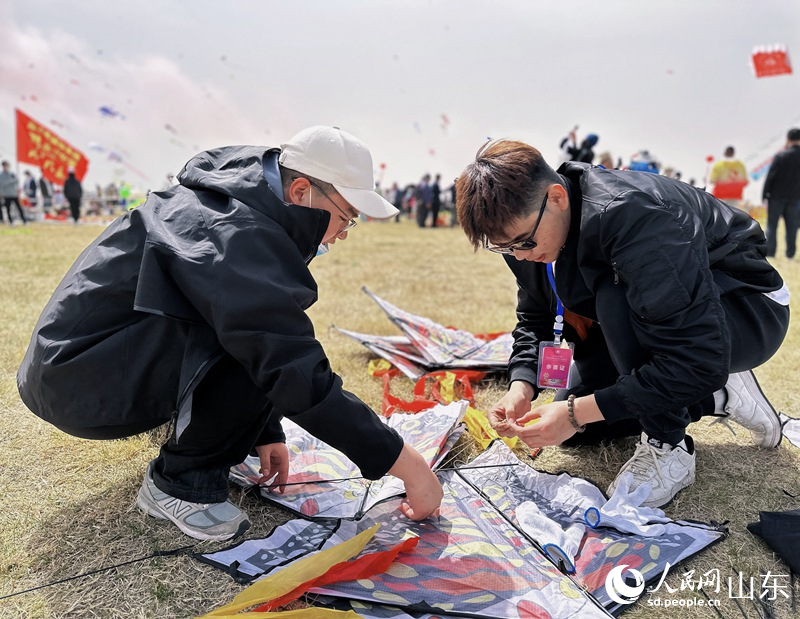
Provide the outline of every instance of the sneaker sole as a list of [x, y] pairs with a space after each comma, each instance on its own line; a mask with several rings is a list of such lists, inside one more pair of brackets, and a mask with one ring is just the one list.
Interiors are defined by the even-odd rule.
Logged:
[[249, 529], [251, 523], [247, 520], [244, 520], [233, 534], [209, 534], [189, 528], [179, 521], [168, 517], [154, 504], [144, 492], [144, 488], [140, 488], [137, 498], [137, 506], [148, 515], [160, 520], [168, 520], [172, 522], [185, 534], [195, 539], [206, 541], [225, 541], [235, 539]]
[[[766, 444], [755, 443], [760, 447], [767, 448], [775, 448], [779, 447], [783, 437], [781, 421], [779, 415], [772, 405], [762, 390], [758, 381], [753, 372], [750, 371], [745, 374], [752, 382], [758, 393], [766, 404], [769, 411], [771, 412], [775, 422], [775, 427], [777, 430], [777, 443], [774, 439]], [[745, 387], [750, 391], [751, 386], [748, 381], [745, 381]], [[752, 430], [751, 432], [751, 438], [753, 435]]]

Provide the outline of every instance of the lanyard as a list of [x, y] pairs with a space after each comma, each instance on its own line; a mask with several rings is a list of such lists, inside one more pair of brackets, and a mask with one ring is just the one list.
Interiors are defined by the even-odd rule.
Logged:
[[552, 263], [548, 263], [546, 267], [549, 281], [552, 289], [556, 296], [557, 306], [557, 312], [553, 328], [554, 330], [554, 342], [559, 345], [560, 343], [563, 330], [564, 312], [564, 307], [557, 293], [554, 277], [554, 272]]

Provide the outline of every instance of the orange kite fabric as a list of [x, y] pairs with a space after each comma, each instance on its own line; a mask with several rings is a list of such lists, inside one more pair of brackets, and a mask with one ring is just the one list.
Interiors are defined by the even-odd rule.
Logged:
[[318, 577], [305, 583], [283, 596], [270, 601], [255, 608], [254, 612], [267, 612], [280, 607], [299, 598], [305, 593], [313, 588], [335, 583], [363, 579], [386, 572], [400, 553], [412, 551], [418, 544], [419, 538], [411, 537], [385, 551], [368, 554], [351, 561], [337, 564]]
[[88, 160], [85, 155], [52, 131], [16, 108], [17, 158], [19, 162], [31, 164], [40, 167], [43, 176], [54, 184], [63, 185], [67, 177], [69, 168], [73, 168], [77, 179], [82, 180], [88, 170]]

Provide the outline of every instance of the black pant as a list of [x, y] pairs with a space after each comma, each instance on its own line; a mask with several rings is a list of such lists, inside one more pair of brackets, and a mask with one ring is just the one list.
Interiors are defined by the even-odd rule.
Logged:
[[0, 221], [3, 221], [2, 208], [4, 205], [8, 216], [9, 224], [13, 221], [11, 214], [11, 203], [15, 203], [21, 220], [24, 224], [26, 221], [26, 219], [20, 203], [18, 197], [5, 197], [2, 199], [3, 203], [0, 207]]
[[243, 366], [227, 354], [206, 375], [193, 392], [190, 422], [180, 435], [174, 434], [163, 446], [153, 468], [153, 476], [155, 485], [172, 496], [192, 502], [213, 503], [225, 501], [228, 495], [228, 474], [230, 467], [241, 463], [255, 447], [258, 439], [267, 424], [273, 410], [264, 393], [253, 382]]
[[779, 220], [782, 216], [785, 224], [786, 254], [787, 258], [793, 258], [796, 252], [796, 240], [800, 218], [800, 200], [779, 200], [769, 199], [767, 210], [767, 228], [766, 232], [767, 242], [767, 256], [775, 256], [777, 248], [777, 229]]
[[[183, 500], [201, 503], [217, 503], [226, 500], [228, 493], [228, 473], [230, 468], [242, 462], [254, 448], [271, 415], [272, 407], [261, 390], [253, 383], [243, 366], [227, 354], [211, 368], [192, 393], [191, 418], [185, 429], [177, 436], [174, 428], [171, 438], [163, 445], [153, 468], [153, 478], [157, 487], [170, 495]], [[141, 433], [167, 423], [169, 419], [152, 419], [127, 425], [80, 429], [58, 426], [62, 431], [77, 437], [99, 440], [118, 439]], [[280, 417], [271, 417], [278, 424]]]
[[[630, 318], [630, 311], [623, 286], [609, 283], [598, 291], [595, 301], [600, 325], [593, 325], [586, 340], [576, 343], [574, 356], [576, 376], [569, 390], [560, 390], [556, 395], [555, 400], [565, 400], [571, 393], [578, 397], [591, 394], [600, 389], [612, 386], [620, 376], [629, 374], [649, 361], [649, 353], [641, 347], [635, 337]], [[735, 373], [753, 369], [768, 360], [777, 350], [785, 337], [789, 321], [789, 309], [759, 293], [741, 297], [721, 297], [722, 304], [731, 340], [730, 372]], [[714, 412], [713, 393], [708, 393], [699, 401], [690, 406], [659, 414], [648, 414], [644, 410], [639, 417], [611, 423], [603, 421], [589, 424], [585, 432], [576, 434], [563, 444], [568, 445], [595, 444], [601, 440], [636, 435], [643, 431], [651, 437], [675, 445], [683, 439], [688, 424]]]
[[75, 222], [78, 222], [80, 215], [80, 201], [78, 198], [77, 200], [69, 199], [68, 201], [71, 214]]

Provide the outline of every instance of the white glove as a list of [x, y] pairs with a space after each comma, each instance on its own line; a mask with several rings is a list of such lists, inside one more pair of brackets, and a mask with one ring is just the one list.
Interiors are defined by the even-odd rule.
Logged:
[[557, 565], [563, 565], [566, 572], [571, 574], [575, 572], [574, 560], [579, 550], [585, 531], [584, 523], [574, 522], [565, 530], [556, 522], [546, 516], [533, 501], [526, 501], [518, 506], [516, 510], [516, 517], [519, 525], [529, 536], [538, 541], [549, 558]]
[[661, 509], [642, 506], [643, 502], [647, 500], [652, 490], [652, 486], [646, 483], [641, 485], [631, 492], [630, 489], [633, 479], [632, 473], [626, 472], [620, 476], [613, 494], [601, 508], [590, 507], [585, 511], [584, 520], [591, 528], [610, 527], [624, 533], [633, 533], [648, 537], [655, 537], [664, 534], [666, 530], [665, 524], [651, 524], [654, 523], [666, 523], [671, 521]]

